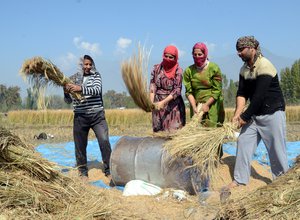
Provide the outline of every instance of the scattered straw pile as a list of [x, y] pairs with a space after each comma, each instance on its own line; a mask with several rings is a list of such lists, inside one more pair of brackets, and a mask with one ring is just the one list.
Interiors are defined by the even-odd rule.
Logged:
[[121, 64], [121, 69], [123, 80], [126, 86], [128, 91], [133, 99], [136, 105], [142, 109], [146, 112], [150, 112], [154, 109], [154, 105], [151, 103], [147, 86], [147, 77], [146, 77], [149, 55], [151, 53], [147, 53], [143, 47], [139, 46], [137, 55], [134, 54], [129, 60], [125, 61]]
[[5, 168], [7, 170], [12, 170], [10, 171], [19, 170], [26, 171], [31, 176], [33, 176], [41, 180], [51, 180], [55, 179], [59, 176], [59, 172], [55, 171], [55, 165], [52, 163], [40, 157], [40, 155], [34, 151], [34, 148], [22, 142], [20, 138], [4, 128], [0, 128], [0, 157], [1, 169]]
[[[29, 79], [29, 82], [33, 85], [39, 85], [35, 87], [41, 88], [45, 87], [50, 83], [51, 83], [56, 86], [63, 86], [68, 83], [71, 83], [71, 80], [67, 77], [51, 62], [41, 57], [34, 57], [30, 59], [29, 59], [24, 62], [20, 71], [20, 73], [25, 79]], [[78, 99], [82, 99], [82, 97], [80, 93], [71, 93], [74, 98]]]
[[295, 166], [292, 168], [285, 174], [276, 179], [275, 181], [268, 185], [260, 188], [254, 192], [244, 197], [229, 201], [229, 203], [225, 205], [218, 215], [218, 219], [299, 219], [300, 211], [300, 156], [298, 156], [296, 160]]
[[[0, 128], [0, 209], [1, 217], [10, 216], [20, 219], [76, 219], [109, 219], [113, 218], [112, 214], [114, 210], [111, 202], [107, 201], [107, 196], [102, 192], [87, 188], [84, 182], [75, 177], [71, 178], [63, 175], [57, 170], [53, 164], [40, 157], [40, 155], [34, 152], [33, 148], [25, 144], [15, 135], [3, 128]], [[115, 216], [114, 219], [120, 219], [124, 216]]]

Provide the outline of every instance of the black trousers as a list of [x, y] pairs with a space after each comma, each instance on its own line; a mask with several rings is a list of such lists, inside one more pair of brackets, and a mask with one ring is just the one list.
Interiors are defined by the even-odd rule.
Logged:
[[86, 151], [87, 147], [89, 130], [92, 129], [94, 132], [98, 141], [100, 149], [102, 156], [104, 168], [104, 173], [109, 174], [110, 170], [109, 164], [111, 153], [111, 146], [109, 141], [109, 137], [108, 126], [105, 117], [105, 111], [101, 111], [96, 113], [90, 114], [83, 114], [75, 113], [74, 118], [73, 137], [74, 135], [75, 148], [76, 164], [81, 174], [87, 176], [88, 171], [87, 162], [87, 153]]

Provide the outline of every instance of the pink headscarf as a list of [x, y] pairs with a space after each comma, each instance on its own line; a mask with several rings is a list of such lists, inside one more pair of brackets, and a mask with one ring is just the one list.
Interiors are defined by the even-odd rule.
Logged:
[[[175, 75], [178, 65], [178, 61], [177, 63], [178, 57], [178, 50], [175, 46], [171, 45], [169, 45], [164, 49], [163, 56], [163, 60], [161, 64], [163, 67], [165, 75], [170, 79], [175, 77]], [[168, 58], [165, 57], [165, 54], [170, 54], [174, 56], [175, 58], [176, 59], [172, 60]]]
[[201, 68], [202, 67], [206, 64], [208, 54], [208, 50], [205, 44], [199, 42], [194, 45], [192, 53], [196, 49], [200, 49], [204, 55], [203, 57], [197, 57], [193, 56], [194, 62], [196, 66]]

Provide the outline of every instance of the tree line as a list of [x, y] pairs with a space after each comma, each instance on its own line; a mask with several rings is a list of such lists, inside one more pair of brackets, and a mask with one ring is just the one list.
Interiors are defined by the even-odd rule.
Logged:
[[[6, 112], [11, 110], [30, 109], [38, 109], [39, 93], [37, 89], [33, 88], [27, 88], [27, 96], [22, 100], [20, 93], [20, 87], [16, 86], [12, 86], [8, 87], [0, 83], [0, 112]], [[280, 71], [280, 83], [286, 103], [289, 105], [300, 105], [300, 59], [295, 61], [291, 67], [286, 67]], [[135, 108], [137, 107], [134, 102], [130, 95], [125, 92], [120, 93], [113, 90], [109, 90], [103, 94], [103, 99], [105, 108], [109, 109], [120, 108]], [[223, 75], [223, 87], [224, 103], [225, 107], [235, 107], [235, 99], [237, 90], [238, 82], [231, 79], [227, 79], [226, 75]], [[47, 109], [70, 109], [73, 107], [65, 103], [62, 96], [56, 95], [52, 95], [50, 96], [46, 96], [44, 100]], [[184, 99], [186, 100], [185, 96], [183, 95]]]

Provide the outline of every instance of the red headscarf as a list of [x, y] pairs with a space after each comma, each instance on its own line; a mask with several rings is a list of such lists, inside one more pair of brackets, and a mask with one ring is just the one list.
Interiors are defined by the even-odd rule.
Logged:
[[[161, 64], [164, 70], [165, 75], [170, 79], [175, 77], [176, 70], [178, 66], [178, 61], [177, 63], [178, 57], [178, 50], [175, 46], [171, 45], [169, 45], [164, 49], [163, 56], [163, 60]], [[176, 59], [172, 60], [168, 58], [165, 57], [165, 54], [170, 54], [174, 56], [175, 58]]]
[[193, 56], [194, 62], [197, 67], [203, 67], [205, 64], [207, 60], [208, 52], [208, 50], [205, 44], [199, 42], [194, 45], [192, 53], [196, 49], [200, 49], [204, 55], [205, 56], [199, 57], [197, 57]]

